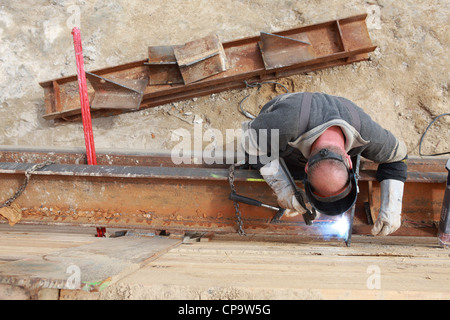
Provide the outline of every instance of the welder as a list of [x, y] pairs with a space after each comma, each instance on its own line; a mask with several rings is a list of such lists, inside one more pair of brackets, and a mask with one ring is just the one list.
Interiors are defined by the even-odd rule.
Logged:
[[[284, 94], [276, 97], [263, 106], [258, 116], [242, 124], [244, 135], [248, 137], [243, 142], [244, 149], [252, 167], [258, 170], [277, 196], [279, 206], [291, 211], [302, 212], [303, 208], [295, 196], [295, 191], [284, 170], [279, 170], [279, 158], [283, 158], [290, 172], [300, 175], [304, 185], [306, 198], [315, 210], [326, 215], [338, 215], [348, 210], [354, 205], [357, 195], [357, 184], [353, 171], [352, 157], [359, 155], [378, 164], [376, 179], [380, 182], [381, 196], [381, 206], [378, 217], [372, 229], [372, 235], [387, 235], [396, 231], [401, 225], [401, 215], [404, 184], [407, 177], [407, 150], [405, 144], [390, 132], [377, 123], [361, 108], [346, 98], [320, 93], [299, 92]], [[277, 149], [274, 153], [274, 144]]]

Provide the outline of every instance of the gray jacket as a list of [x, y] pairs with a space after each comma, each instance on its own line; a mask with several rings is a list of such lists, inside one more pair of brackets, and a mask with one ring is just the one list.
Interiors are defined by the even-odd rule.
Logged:
[[[394, 179], [402, 181], [406, 180], [407, 170], [406, 161], [401, 161], [407, 159], [407, 150], [405, 144], [388, 131], [375, 122], [359, 107], [347, 99], [320, 93], [312, 93], [309, 114], [300, 121], [302, 109], [302, 102], [304, 93], [290, 93], [276, 97], [265, 105], [258, 116], [254, 120], [243, 123], [243, 131], [249, 135], [248, 144], [245, 148], [247, 154], [253, 155], [251, 150], [258, 150], [259, 155], [271, 149], [272, 133], [271, 129], [278, 129], [278, 141], [279, 155], [292, 165], [304, 166], [309, 156], [309, 150], [314, 141], [327, 129], [332, 126], [340, 126], [346, 138], [345, 146], [347, 153], [351, 156], [359, 155], [380, 164], [377, 171], [377, 178], [380, 182], [385, 179]], [[265, 163], [253, 163], [252, 166], [258, 169]], [[268, 144], [262, 149], [261, 142]], [[261, 132], [264, 132], [265, 138], [261, 139]]]

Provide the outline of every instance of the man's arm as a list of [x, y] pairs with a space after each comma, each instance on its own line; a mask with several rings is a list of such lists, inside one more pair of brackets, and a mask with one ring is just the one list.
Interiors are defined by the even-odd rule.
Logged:
[[262, 108], [260, 113], [255, 119], [242, 123], [243, 137], [243, 148], [246, 154], [253, 162], [250, 163], [252, 167], [258, 170], [272, 160], [276, 160], [281, 153], [282, 157], [289, 147], [289, 143], [298, 137], [299, 133], [299, 118], [300, 110], [299, 105], [301, 104], [303, 93], [293, 93], [279, 96], [269, 102]]
[[381, 199], [380, 212], [372, 230], [372, 235], [387, 235], [396, 231], [401, 225], [401, 216], [404, 185], [407, 178], [407, 149], [404, 143], [396, 138], [391, 132], [383, 128], [375, 122], [365, 113], [360, 108], [361, 128], [361, 136], [370, 142], [360, 155], [379, 164], [377, 170], [376, 177], [380, 184], [380, 193]]
[[407, 178], [407, 154], [403, 160], [389, 163], [383, 163], [379, 164], [376, 175], [376, 179], [380, 182], [387, 179], [392, 179], [400, 181], [405, 182]]

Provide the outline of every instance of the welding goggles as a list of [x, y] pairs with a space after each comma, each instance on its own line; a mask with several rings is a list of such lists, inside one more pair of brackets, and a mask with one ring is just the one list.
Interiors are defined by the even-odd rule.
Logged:
[[353, 169], [349, 168], [342, 156], [327, 149], [322, 149], [319, 153], [311, 157], [308, 161], [308, 166], [311, 166], [316, 163], [326, 159], [333, 159], [344, 163], [348, 169], [348, 180], [345, 189], [337, 195], [326, 197], [321, 196], [314, 192], [313, 188], [309, 182], [307, 174], [306, 174], [303, 182], [306, 196], [311, 205], [319, 212], [331, 216], [339, 215], [348, 211], [353, 206], [356, 201], [357, 195], [357, 181]]

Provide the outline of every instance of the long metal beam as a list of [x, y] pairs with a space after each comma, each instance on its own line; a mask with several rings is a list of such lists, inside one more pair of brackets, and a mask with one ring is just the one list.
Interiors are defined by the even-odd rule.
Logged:
[[[366, 14], [275, 33], [268, 37], [295, 39], [308, 39], [307, 56], [300, 59], [291, 59], [305, 50], [294, 46], [289, 48], [288, 54], [273, 45], [274, 41], [267, 41], [267, 34], [263, 33], [264, 37], [252, 37], [223, 43], [224, 54], [228, 63], [227, 70], [198, 81], [186, 84], [180, 84], [167, 78], [171, 73], [167, 71], [168, 66], [166, 62], [162, 64], [149, 63], [145, 60], [137, 61], [114, 67], [90, 72], [101, 77], [105, 85], [110, 82], [122, 85], [122, 81], [147, 81], [148, 84], [142, 92], [142, 102], [133, 104], [132, 109], [139, 110], [167, 103], [227, 90], [246, 87], [244, 81], [251, 82], [274, 79], [325, 68], [347, 64], [368, 59], [368, 52], [372, 51], [377, 47], [372, 45], [365, 22]], [[50, 119], [79, 120], [80, 109], [78, 98], [76, 76], [71, 76], [39, 83], [44, 89], [46, 110], [43, 118]], [[110, 108], [103, 103], [100, 108], [92, 103], [95, 95], [94, 87], [88, 86], [89, 94], [93, 116], [107, 116], [131, 111], [128, 103], [121, 109], [117, 109], [117, 104]], [[154, 77], [166, 84], [155, 84]], [[269, 61], [265, 60], [264, 54], [271, 57]], [[164, 79], [159, 79], [162, 74]]]
[[[174, 166], [169, 156], [140, 153], [128, 154], [99, 153], [99, 166], [85, 166], [84, 156], [77, 152], [40, 152], [7, 150], [0, 153], [0, 198], [2, 202], [11, 197], [23, 182], [25, 172], [35, 163], [52, 160], [57, 162], [35, 172], [24, 192], [15, 202], [22, 209], [22, 218], [19, 223], [28, 224], [95, 226], [135, 229], [163, 230], [171, 233], [194, 232], [237, 233], [234, 204], [228, 199], [230, 191], [227, 165], [206, 165]], [[403, 207], [403, 226], [396, 235], [436, 236], [435, 224], [439, 221], [446, 180], [445, 159], [425, 159], [411, 158], [409, 176], [405, 187]], [[327, 217], [318, 218], [311, 226], [307, 226], [300, 215], [293, 217], [283, 217], [279, 223], [273, 224], [269, 223], [275, 212], [268, 209], [240, 204], [245, 232], [249, 235], [273, 235], [290, 237], [294, 239], [313, 238], [342, 239], [336, 223]], [[356, 204], [353, 225], [353, 234], [369, 234], [371, 227], [366, 209], [369, 202], [375, 217], [379, 207], [379, 185], [374, 179], [375, 164], [361, 159], [358, 200]], [[255, 170], [239, 169], [236, 173], [235, 185], [238, 193], [276, 206], [276, 199], [271, 190]], [[6, 223], [6, 218], [0, 221]]]

